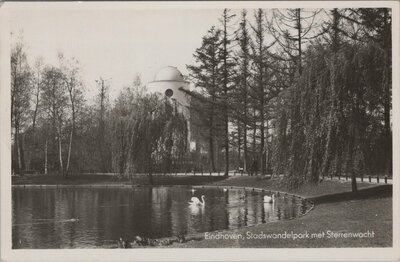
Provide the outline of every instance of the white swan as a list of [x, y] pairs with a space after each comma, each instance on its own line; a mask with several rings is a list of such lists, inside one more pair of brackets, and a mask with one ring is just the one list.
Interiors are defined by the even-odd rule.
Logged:
[[205, 206], [200, 204], [200, 205], [191, 204], [190, 203], [189, 208], [191, 215], [196, 216], [204, 213]]
[[266, 203], [262, 204], [264, 205], [264, 212], [266, 220], [268, 220], [274, 216], [274, 211], [275, 205], [271, 205], [270, 203]]
[[203, 194], [201, 197], [202, 201], [198, 200], [200, 199], [196, 197], [192, 197], [191, 200], [191, 201], [187, 202], [191, 205], [203, 205], [204, 207], [205, 203], [205, 199], [203, 198], [205, 198]]
[[272, 194], [272, 197], [266, 195], [265, 197], [264, 195], [264, 203], [273, 203], [275, 201], [275, 197], [274, 196], [276, 195]]
[[223, 188], [223, 192], [227, 192], [229, 190], [227, 188]]

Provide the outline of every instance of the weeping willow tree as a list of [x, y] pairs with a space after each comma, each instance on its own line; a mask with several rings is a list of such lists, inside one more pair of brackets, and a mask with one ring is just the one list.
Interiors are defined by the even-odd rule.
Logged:
[[157, 100], [158, 105], [156, 105], [157, 108], [150, 124], [150, 131], [153, 135], [149, 141], [153, 141], [153, 145], [150, 149], [151, 155], [149, 164], [153, 166], [157, 166], [159, 171], [166, 173], [174, 171], [177, 167], [175, 161], [182, 159], [185, 157], [188, 151], [188, 129], [187, 122], [183, 114], [179, 112], [175, 104], [170, 102], [166, 97], [163, 101]]
[[[321, 176], [333, 174], [338, 175], [345, 173], [352, 178], [352, 190], [357, 193], [356, 176], [383, 171], [385, 167], [385, 162], [382, 158], [386, 133], [383, 118], [383, 83], [385, 75], [384, 57], [385, 53], [373, 42], [352, 44], [344, 43], [337, 52], [333, 52], [326, 44], [316, 44], [307, 50], [304, 69], [294, 85], [280, 95], [281, 101], [288, 106], [279, 110], [281, 115], [291, 112], [289, 120], [279, 118], [277, 122], [279, 143], [286, 143], [283, 133], [288, 132], [291, 146], [288, 161], [284, 168], [286, 175], [284, 181], [289, 187], [295, 187], [306, 181], [317, 182]], [[288, 121], [289, 130], [280, 130], [279, 127], [287, 125], [282, 121]]]
[[126, 175], [130, 175], [136, 173], [147, 173], [152, 184], [152, 174], [155, 172], [171, 172], [173, 167], [173, 160], [181, 159], [188, 151], [188, 131], [186, 119], [182, 113], [178, 111], [176, 105], [166, 98], [155, 94], [150, 95], [140, 91], [138, 89], [126, 88], [119, 97], [113, 110], [112, 138], [113, 168], [115, 172]]

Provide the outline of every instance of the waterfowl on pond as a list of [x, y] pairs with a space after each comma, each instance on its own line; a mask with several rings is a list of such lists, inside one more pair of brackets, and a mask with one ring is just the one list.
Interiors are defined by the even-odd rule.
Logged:
[[132, 248], [131, 244], [129, 240], [125, 240], [125, 244], [124, 248]]
[[144, 237], [136, 236], [135, 235], [134, 241], [137, 245], [142, 246], [148, 245], [148, 239]]
[[178, 243], [184, 243], [186, 239], [185, 240], [185, 235], [181, 234], [179, 235], [178, 235], [176, 239]]
[[189, 204], [189, 209], [188, 209], [191, 215], [196, 216], [197, 216], [204, 213], [205, 205], [200, 204], [196, 205], [198, 204]]
[[203, 194], [201, 197], [202, 201], [200, 201], [198, 197], [193, 197], [192, 196], [191, 201], [187, 202], [191, 205], [200, 205], [204, 206], [205, 205], [205, 201], [204, 197], [205, 198]]
[[118, 248], [129, 248], [131, 247], [129, 241], [127, 240], [123, 240], [121, 236], [120, 239], [118, 241]]
[[229, 190], [227, 188], [223, 188], [223, 192], [227, 192]]
[[275, 196], [276, 195], [272, 194], [272, 197], [266, 195], [265, 197], [264, 195], [264, 203], [273, 203], [275, 200]]
[[263, 204], [264, 210], [265, 219], [267, 219], [267, 220], [271, 217], [273, 217], [275, 205], [272, 205], [274, 204], [264, 202]]

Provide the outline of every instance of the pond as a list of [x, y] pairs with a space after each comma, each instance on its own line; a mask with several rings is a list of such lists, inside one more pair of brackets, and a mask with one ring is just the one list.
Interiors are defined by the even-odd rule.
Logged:
[[[275, 204], [263, 203], [263, 197], [266, 193], [242, 189], [202, 188], [196, 188], [194, 192], [189, 188], [183, 187], [146, 187], [124, 188], [57, 187], [41, 188], [29, 187], [23, 188], [17, 187], [12, 189], [12, 232], [13, 248], [90, 248], [103, 247], [116, 242], [119, 238], [132, 239], [137, 235], [152, 238], [158, 238], [228, 229], [232, 229], [298, 217], [310, 209], [310, 203], [300, 198], [280, 194], [275, 200]], [[205, 196], [205, 206], [190, 206], [188, 202], [192, 196], [200, 197]]]

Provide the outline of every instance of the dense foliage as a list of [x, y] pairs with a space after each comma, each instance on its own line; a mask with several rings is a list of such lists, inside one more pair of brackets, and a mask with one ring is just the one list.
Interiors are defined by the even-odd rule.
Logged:
[[196, 90], [186, 91], [191, 98], [191, 128], [201, 146], [196, 147], [196, 153], [190, 152], [188, 142], [188, 122], [173, 102], [164, 97], [147, 94], [138, 76], [130, 86], [123, 89], [115, 101], [108, 101], [110, 82], [99, 77], [96, 103], [90, 104], [84, 99], [79, 62], [59, 54], [59, 65], [44, 65], [39, 58], [34, 66], [29, 65], [23, 41], [19, 41], [13, 45], [11, 57], [11, 86], [13, 142], [13, 169], [17, 174], [27, 169], [42, 172], [58, 172], [68, 176], [70, 171], [113, 172], [125, 174], [199, 170], [227, 172], [240, 167], [249, 172], [257, 170], [263, 175], [282, 176], [282, 182], [293, 188], [305, 182], [317, 182], [324, 176], [347, 174], [353, 178], [353, 191], [357, 190], [355, 180], [356, 176], [383, 173], [389, 176], [392, 172], [391, 88], [392, 84], [391, 10], [386, 8], [358, 9], [307, 10], [298, 9], [243, 10], [239, 16], [225, 8], [217, 25], [210, 28], [202, 38], [202, 44], [194, 52], [194, 63], [187, 66], [189, 78], [196, 86]]

